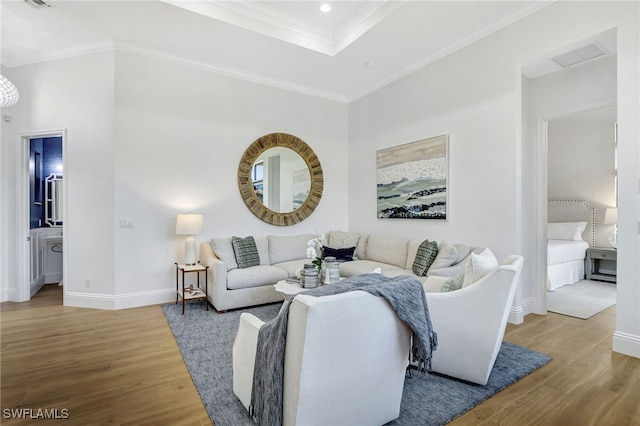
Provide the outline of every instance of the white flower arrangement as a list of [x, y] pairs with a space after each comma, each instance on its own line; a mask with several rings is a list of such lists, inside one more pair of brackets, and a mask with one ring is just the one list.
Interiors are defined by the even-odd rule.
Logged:
[[307, 242], [307, 248], [306, 250], [307, 258], [313, 259], [311, 263], [315, 264], [319, 271], [322, 265], [322, 260], [320, 256], [318, 256], [318, 247], [321, 251], [323, 245], [324, 235], [325, 234], [321, 234], [317, 237], [312, 239]]

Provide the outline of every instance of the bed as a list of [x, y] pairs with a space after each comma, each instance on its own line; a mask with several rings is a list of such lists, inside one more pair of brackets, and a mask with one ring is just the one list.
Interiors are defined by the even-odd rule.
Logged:
[[547, 291], [553, 291], [565, 285], [576, 283], [585, 277], [585, 257], [587, 248], [595, 246], [595, 209], [587, 204], [584, 200], [548, 200], [547, 248]]

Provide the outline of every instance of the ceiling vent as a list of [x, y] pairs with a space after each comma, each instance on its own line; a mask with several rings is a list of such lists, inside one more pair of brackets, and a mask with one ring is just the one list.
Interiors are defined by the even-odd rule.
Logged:
[[42, 0], [24, 0], [25, 3], [30, 6], [36, 9], [39, 9], [48, 8], [52, 6], [48, 4]]
[[597, 57], [605, 55], [606, 52], [601, 48], [595, 44], [591, 44], [578, 49], [574, 50], [555, 57], [551, 58], [556, 63], [565, 68]]

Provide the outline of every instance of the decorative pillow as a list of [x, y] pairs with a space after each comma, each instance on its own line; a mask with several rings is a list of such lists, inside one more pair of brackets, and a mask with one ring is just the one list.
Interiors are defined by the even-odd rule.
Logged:
[[227, 270], [237, 269], [238, 267], [235, 257], [235, 255], [232, 244], [231, 237], [225, 238], [213, 238], [210, 243], [215, 254], [221, 261], [225, 263]]
[[344, 261], [352, 261], [355, 251], [355, 247], [346, 248], [342, 248], [338, 249], [326, 246], [322, 247], [322, 259], [329, 257], [335, 257], [337, 261], [343, 262]]
[[440, 289], [441, 292], [448, 292], [457, 290], [462, 289], [465, 276], [465, 274], [461, 274], [456, 277], [452, 278], [451, 278], [444, 282], [444, 283]]
[[438, 253], [431, 266], [434, 270], [449, 267], [458, 263], [468, 255], [470, 250], [469, 246], [462, 244], [453, 244], [443, 240], [439, 246]]
[[361, 235], [356, 246], [356, 250], [354, 256], [354, 260], [361, 259], [366, 259], [366, 248], [368, 240], [368, 235]]
[[269, 253], [271, 265], [293, 260], [305, 259], [307, 256], [306, 250], [308, 241], [317, 237], [312, 234], [301, 234], [297, 235], [283, 236], [268, 235]]
[[232, 238], [232, 244], [236, 260], [239, 268], [247, 268], [252, 266], [256, 266], [260, 264], [260, 259], [255, 241], [253, 237], [249, 236], [245, 238], [241, 238], [234, 236]]
[[454, 246], [456, 247], [457, 251], [457, 257], [453, 264], [455, 265], [456, 264], [462, 261], [468, 255], [471, 250], [469, 246], [462, 244], [455, 244]]
[[563, 240], [582, 241], [582, 234], [586, 228], [588, 222], [584, 221], [582, 222], [570, 222], [548, 223], [547, 232], [547, 238], [551, 240]]
[[498, 268], [499, 264], [497, 259], [488, 247], [487, 248], [479, 254], [477, 254], [472, 252], [466, 264], [463, 285], [465, 287], [477, 281]]
[[271, 264], [270, 262], [269, 249], [268, 240], [267, 236], [260, 236], [258, 237], [254, 236], [255, 243], [257, 248], [260, 259], [260, 265], [265, 265], [267, 266]]
[[414, 273], [419, 276], [425, 276], [428, 270], [431, 266], [438, 253], [438, 249], [437, 242], [433, 241], [425, 240], [419, 246], [412, 267]]
[[339, 249], [355, 247], [357, 244], [360, 237], [359, 233], [352, 232], [334, 231], [330, 231], [327, 244], [331, 247]]
[[407, 262], [408, 244], [410, 240], [407, 238], [398, 236], [381, 234], [373, 234], [368, 237], [366, 252], [366, 259], [369, 260], [393, 265], [402, 268], [406, 268]]
[[437, 269], [445, 268], [450, 266], [457, 260], [458, 256], [458, 251], [455, 245], [451, 244], [446, 241], [442, 241], [439, 247], [438, 253], [431, 266], [432, 268]]

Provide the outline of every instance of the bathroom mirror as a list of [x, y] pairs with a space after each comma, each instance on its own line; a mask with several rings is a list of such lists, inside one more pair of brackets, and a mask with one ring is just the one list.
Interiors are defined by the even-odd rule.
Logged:
[[242, 156], [238, 171], [238, 183], [241, 195], [248, 208], [259, 218], [268, 223], [279, 226], [286, 226], [296, 224], [307, 218], [317, 207], [323, 191], [323, 177], [321, 165], [313, 150], [300, 138], [286, 133], [273, 133], [261, 137], [252, 143]]
[[51, 174], [45, 178], [44, 205], [45, 203], [45, 224], [51, 227], [61, 226], [63, 225], [62, 218], [63, 183], [63, 176], [60, 174]]

